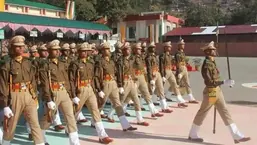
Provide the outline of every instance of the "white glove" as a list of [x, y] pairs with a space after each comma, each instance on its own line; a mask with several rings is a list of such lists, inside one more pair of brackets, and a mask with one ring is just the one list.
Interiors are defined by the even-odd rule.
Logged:
[[230, 80], [225, 80], [223, 81], [225, 85], [230, 86], [231, 86], [231, 87], [235, 85], [235, 81], [233, 80], [228, 79]]
[[124, 93], [124, 88], [122, 87], [119, 88], [119, 93], [122, 94]]
[[178, 74], [178, 79], [181, 79], [182, 78], [182, 74]]
[[52, 110], [55, 110], [56, 106], [54, 102], [52, 101], [51, 101], [47, 103], [48, 108]]
[[8, 118], [10, 118], [15, 115], [13, 113], [12, 111], [9, 107], [5, 107], [4, 110], [4, 115]]
[[164, 77], [162, 77], [163, 82], [166, 82], [167, 79]]
[[98, 93], [99, 97], [104, 98], [105, 95], [103, 91], [101, 91]]
[[155, 81], [153, 80], [151, 80], [150, 83], [151, 85], [155, 85]]
[[81, 100], [77, 97], [76, 97], [72, 99], [74, 101], [72, 102], [78, 105], [80, 101]]

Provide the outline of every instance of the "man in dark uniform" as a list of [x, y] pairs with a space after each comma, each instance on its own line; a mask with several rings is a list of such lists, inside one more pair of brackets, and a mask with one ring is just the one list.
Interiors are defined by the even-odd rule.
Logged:
[[117, 74], [119, 75], [120, 73], [120, 76], [117, 76], [117, 82], [119, 89], [120, 94], [122, 94], [122, 96], [120, 98], [121, 102], [123, 105], [123, 107], [126, 107], [128, 105], [124, 102], [126, 102], [126, 100], [131, 100], [133, 101], [136, 113], [137, 123], [139, 125], [145, 126], [149, 126], [149, 123], [148, 123], [143, 119], [141, 110], [140, 101], [138, 97], [137, 86], [136, 82], [137, 78], [136, 78], [133, 66], [135, 64], [131, 56], [130, 58], [131, 52], [131, 48], [129, 43], [127, 42], [121, 47], [123, 55], [119, 59], [117, 62], [118, 70]]
[[111, 57], [112, 60], [116, 63], [118, 60], [122, 55], [122, 53], [121, 48], [123, 44], [119, 41], [117, 41], [117, 43], [115, 45], [115, 53], [114, 51]]
[[176, 66], [176, 70], [177, 82], [179, 86], [185, 87], [186, 91], [187, 94], [189, 99], [189, 103], [196, 104], [198, 104], [198, 102], [193, 96], [189, 81], [189, 77], [186, 65], [186, 56], [184, 52], [185, 47], [185, 43], [183, 39], [181, 39], [178, 43], [178, 50], [175, 55]]
[[176, 78], [172, 71], [172, 67], [173, 65], [172, 61], [171, 48], [172, 47], [171, 42], [165, 42], [163, 46], [164, 48], [164, 53], [160, 55], [159, 59], [160, 71], [164, 84], [166, 81], [167, 80], [169, 82], [170, 88], [169, 90], [173, 90], [171, 91], [174, 92], [176, 97], [177, 97], [178, 103], [178, 107], [187, 107], [186, 103], [185, 105], [185, 101], [182, 97], [180, 93], [179, 87], [177, 83]]
[[69, 73], [71, 84], [72, 91], [72, 95], [77, 96], [81, 100], [78, 105], [75, 106], [75, 116], [77, 119], [78, 115], [78, 114], [82, 112], [81, 109], [85, 103], [92, 117], [92, 122], [93, 126], [95, 126], [97, 133], [99, 137], [99, 142], [102, 143], [107, 144], [113, 141], [113, 139], [109, 138], [105, 130], [103, 125], [98, 107], [97, 101], [94, 90], [95, 89], [94, 84], [95, 80], [97, 81], [94, 76], [94, 65], [91, 61], [87, 60], [87, 55], [88, 51], [92, 51], [92, 50], [91, 46], [87, 43], [86, 42], [78, 46], [78, 58], [77, 60], [72, 62], [70, 66]]
[[[145, 67], [145, 61], [142, 57], [141, 50], [142, 50], [141, 43], [136, 43], [133, 47], [134, 55], [130, 57], [133, 61], [133, 70], [135, 75], [137, 87], [148, 106], [149, 108], [150, 113], [151, 111], [151, 116], [154, 118], [158, 117], [162, 117], [164, 115], [160, 113], [159, 112], [155, 107], [151, 99], [151, 96], [148, 88], [148, 84], [146, 80], [146, 77], [147, 73]], [[124, 110], [126, 113], [126, 104], [130, 103], [129, 102], [129, 100], [127, 98], [124, 102]]]
[[77, 54], [76, 44], [75, 43], [71, 43], [70, 46], [70, 53], [69, 57], [73, 60], [76, 60], [77, 59], [77, 55], [76, 52]]
[[205, 118], [212, 107], [214, 104], [224, 123], [228, 128], [230, 131], [235, 143], [245, 142], [250, 140], [250, 137], [245, 137], [239, 130], [236, 125], [233, 121], [229, 112], [227, 109], [226, 104], [222, 91], [220, 87], [222, 85], [232, 86], [235, 84], [234, 80], [228, 79], [230, 80], [223, 80], [225, 81], [220, 80], [219, 70], [218, 69], [215, 62], [216, 50], [214, 46], [214, 42], [213, 41], [200, 49], [205, 52], [206, 58], [203, 63], [201, 72], [206, 86], [204, 90], [203, 91], [203, 100], [201, 106], [194, 119], [192, 127], [189, 134], [189, 139], [196, 142], [203, 142], [202, 138], [198, 137], [198, 132]]
[[37, 103], [37, 99], [35, 83], [35, 78], [36, 68], [32, 65], [31, 61], [26, 58], [22, 57], [24, 50], [25, 43], [24, 45], [25, 38], [22, 36], [14, 36], [10, 41], [10, 50], [12, 55], [9, 61], [7, 61], [1, 66], [0, 73], [1, 74], [0, 79], [0, 94], [1, 94], [0, 98], [3, 103], [4, 107], [4, 133], [2, 145], [10, 145], [10, 141], [13, 139], [17, 123], [21, 114], [23, 113], [32, 130], [32, 135], [34, 142], [34, 144], [39, 145], [44, 145], [42, 133], [38, 121]]
[[[102, 99], [102, 104], [99, 104], [99, 105], [100, 110], [103, 110], [104, 105], [108, 97], [109, 98], [116, 112], [121, 124], [123, 131], [130, 131], [137, 130], [137, 128], [132, 127], [125, 116], [124, 113], [120, 100], [119, 95], [119, 91], [116, 80], [115, 79], [115, 74], [117, 74], [116, 66], [113, 60], [110, 59], [110, 44], [106, 42], [106, 43], [101, 44], [102, 56], [101, 60], [96, 64], [96, 72], [95, 74], [100, 83], [96, 89], [100, 98], [98, 99]], [[114, 122], [114, 120], [112, 119], [108, 119], [109, 122]]]
[[[98, 48], [95, 43], [93, 43], [91, 44], [92, 50], [92, 57], [95, 64], [99, 62], [102, 56], [102, 55], [99, 51], [100, 47], [99, 49], [99, 45]], [[102, 118], [107, 118], [107, 114], [106, 116], [103, 110], [100, 111], [101, 117]]]
[[163, 113], [169, 113], [173, 112], [168, 106], [166, 101], [164, 91], [163, 80], [160, 73], [159, 67], [159, 63], [157, 58], [155, 50], [156, 52], [156, 47], [153, 41], [149, 46], [148, 49], [148, 54], [146, 58], [147, 74], [148, 79], [150, 86], [150, 88], [153, 94], [156, 93], [157, 96], [160, 97], [160, 102], [161, 108]]
[[[122, 53], [121, 48], [123, 44], [119, 41], [118, 40], [114, 46], [115, 48], [115, 52], [112, 53], [111, 58], [114, 62], [116, 66], [117, 67], [118, 67], [117, 65], [117, 61], [118, 61], [121, 56], [122, 58]], [[110, 119], [113, 120], [113, 116], [115, 112], [114, 109], [115, 108], [111, 108], [109, 111], [108, 115], [106, 116]], [[111, 105], [111, 103], [109, 101], [111, 100], [107, 100], [107, 104]], [[125, 113], [126, 116], [131, 116], [127, 113]], [[121, 93], [120, 95], [122, 96]]]
[[42, 87], [42, 98], [46, 103], [45, 110], [45, 114], [40, 121], [41, 126], [45, 141], [47, 143], [45, 135], [46, 130], [49, 128], [52, 122], [53, 114], [55, 114], [57, 109], [60, 108], [64, 116], [65, 121], [67, 125], [67, 129], [66, 131], [69, 135], [70, 145], [80, 145], [79, 141], [77, 129], [76, 122], [73, 112], [73, 103], [78, 104], [80, 100], [79, 98], [71, 94], [71, 90], [70, 83], [68, 75], [68, 66], [66, 62], [62, 60], [58, 59], [58, 51], [60, 48], [59, 44], [61, 43], [57, 40], [52, 40], [48, 45], [48, 49], [49, 55], [47, 63], [42, 64], [39, 69], [39, 74]]
[[38, 58], [37, 51], [38, 53], [37, 46], [38, 45], [33, 45], [29, 50], [30, 55], [30, 59], [32, 60], [36, 60], [34, 59]]
[[64, 44], [63, 45], [60, 50], [61, 52], [60, 60], [61, 58], [61, 60], [66, 62], [68, 66], [72, 60], [73, 62], [73, 58], [71, 57], [70, 56], [70, 47], [68, 43], [66, 43]]

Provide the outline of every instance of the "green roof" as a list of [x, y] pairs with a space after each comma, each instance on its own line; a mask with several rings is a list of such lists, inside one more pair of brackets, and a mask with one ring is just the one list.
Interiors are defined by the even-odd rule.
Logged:
[[38, 8], [44, 9], [57, 10], [61, 11], [65, 11], [65, 9], [63, 8], [58, 7], [51, 5], [43, 3], [35, 2], [24, 0], [5, 0], [5, 3], [17, 5], [26, 6]]
[[11, 13], [4, 12], [0, 12], [0, 22], [7, 22], [19, 24], [37, 25], [44, 26], [51, 26], [60, 27], [73, 28], [82, 29], [93, 30], [106, 31], [110, 31], [109, 27], [108, 27], [105, 25], [91, 22], [83, 21], [67, 20], [69, 19], [54, 18], [38, 16], [27, 15]]

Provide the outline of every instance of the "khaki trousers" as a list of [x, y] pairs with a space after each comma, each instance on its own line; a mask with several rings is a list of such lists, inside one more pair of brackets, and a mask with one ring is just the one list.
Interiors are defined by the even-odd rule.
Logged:
[[120, 101], [122, 102], [120, 103], [122, 103], [132, 100], [134, 103], [135, 111], [141, 111], [141, 107], [139, 97], [138, 99], [138, 94], [137, 89], [133, 80], [127, 80], [129, 81], [124, 81], [124, 93], [122, 98], [124, 99]]
[[187, 69], [187, 67], [186, 66], [182, 66], [180, 69], [181, 73], [179, 73], [183, 76], [182, 77], [179, 81], [178, 79], [178, 83], [184, 87], [185, 87], [186, 93], [188, 94], [192, 94], [192, 92], [189, 81], [189, 75]]
[[34, 100], [28, 90], [25, 92], [11, 92], [12, 99], [11, 102], [11, 107], [10, 107], [13, 112], [14, 116], [9, 119], [8, 124], [9, 124], [8, 131], [10, 132], [4, 132], [3, 139], [7, 141], [11, 141], [13, 139], [17, 123], [19, 119], [21, 114], [24, 113], [26, 121], [28, 122], [31, 129], [31, 133], [33, 137], [34, 143], [37, 144], [44, 143], [42, 134], [39, 123], [38, 118], [37, 105], [36, 100]]
[[154, 77], [155, 85], [156, 89], [155, 87], [155, 93], [159, 98], [160, 96], [161, 101], [163, 99], [165, 99], [164, 88], [163, 81], [160, 73], [159, 72], [155, 72], [152, 74], [156, 77]]
[[[221, 89], [219, 88], [221, 87], [217, 87], [216, 90], [216, 94], [217, 100], [215, 104], [214, 104], [222, 119], [226, 126], [232, 124], [233, 122], [233, 121], [229, 112], [227, 109], [223, 94]], [[203, 101], [200, 108], [195, 117], [194, 122], [195, 125], [201, 126], [206, 116], [212, 107], [213, 106], [210, 102], [209, 104], [209, 97], [208, 88], [205, 88], [203, 92]]]
[[[73, 104], [70, 98], [68, 93], [67, 93], [66, 89], [62, 89], [64, 90], [54, 91], [53, 90], [53, 94], [55, 97], [56, 98], [54, 102], [56, 105], [57, 110], [59, 108], [60, 110], [63, 114], [66, 124], [67, 124], [68, 132], [69, 133], [77, 132], [77, 129], [75, 117], [73, 111]], [[43, 117], [40, 121], [40, 125], [43, 130], [47, 130], [50, 126], [52, 124], [47, 121], [47, 111], [48, 109], [46, 105], [45, 107], [45, 115]]]
[[[85, 87], [81, 87], [80, 90], [81, 93], [78, 96], [79, 100], [80, 98], [79, 106], [84, 106], [85, 103], [87, 107], [87, 108], [91, 114], [94, 121], [95, 122], [101, 122], [101, 118], [100, 113], [98, 108], [96, 96], [91, 86], [89, 85]], [[77, 111], [80, 112], [83, 107], [81, 107], [81, 109]], [[79, 116], [75, 116], [76, 119]]]
[[179, 87], [177, 83], [176, 78], [173, 72], [171, 71], [173, 70], [164, 70], [166, 71], [166, 75], [165, 78], [166, 78], [170, 85], [169, 91], [174, 93], [175, 95], [176, 96], [181, 95], [180, 92]]
[[105, 103], [106, 103], [106, 102], [109, 96], [112, 105], [116, 112], [118, 117], [123, 116], [124, 114], [124, 113], [120, 100], [119, 96], [119, 92], [116, 81], [112, 80], [113, 81], [104, 81], [104, 89], [103, 91], [105, 95], [104, 97], [104, 101], [103, 105], [99, 107], [100, 109], [98, 110], [102, 111]]
[[[147, 83], [144, 75], [140, 75], [136, 76], [137, 81], [136, 82], [138, 89], [145, 100], [147, 104], [151, 104], [152, 102], [152, 98], [149, 91], [148, 85]], [[124, 103], [127, 104], [128, 104], [130, 100], [126, 99]]]

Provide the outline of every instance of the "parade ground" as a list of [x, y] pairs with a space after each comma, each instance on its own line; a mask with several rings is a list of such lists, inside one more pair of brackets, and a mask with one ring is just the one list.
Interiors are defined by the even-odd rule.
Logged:
[[[150, 111], [143, 111], [143, 115], [150, 124], [150, 126], [146, 127], [136, 125], [135, 112], [132, 107], [128, 108], [128, 112], [133, 116], [128, 118], [133, 126], [138, 127], [138, 130], [133, 132], [123, 132], [117, 118], [115, 123], [108, 123], [104, 118], [103, 121], [107, 132], [110, 137], [114, 138], [112, 145], [233, 145], [234, 143], [229, 131], [217, 113], [216, 134], [212, 134], [213, 122], [213, 108], [209, 113], [200, 130], [199, 135], [204, 138], [204, 143], [194, 143], [187, 140], [189, 131], [194, 117], [201, 104], [189, 104], [189, 108], [183, 109], [177, 108], [175, 102], [168, 102], [174, 112], [170, 114], [166, 114], [162, 117], [157, 119], [157, 120], [150, 118]], [[246, 136], [250, 136], [252, 140], [248, 142], [239, 144], [246, 145], [257, 145], [257, 124], [256, 126], [257, 118], [257, 89], [244, 88], [241, 84], [246, 83], [257, 82], [257, 58], [230, 58], [231, 77], [235, 80], [236, 84], [233, 88], [222, 86], [225, 99], [228, 104], [227, 106], [231, 114], [233, 119], [242, 133]], [[90, 127], [90, 123], [88, 122], [83, 125], [78, 125], [80, 140], [82, 145], [98, 145], [98, 138], [95, 129]], [[202, 91], [204, 87], [203, 81], [200, 72], [190, 72], [190, 79], [194, 97], [201, 101], [202, 99]], [[68, 138], [64, 132], [54, 132], [51, 128], [47, 133], [47, 138], [50, 145], [68, 145], [69, 142]], [[13, 145], [32, 145], [32, 143], [26, 139], [28, 135], [24, 126], [24, 121], [21, 121], [16, 131], [15, 138], [12, 142]], [[227, 62], [226, 58], [217, 58], [216, 62], [221, 74], [222, 79], [228, 79]], [[84, 108], [84, 114], [90, 120], [90, 116]], [[105, 110], [108, 110], [110, 106], [106, 106]], [[165, 87], [167, 91], [167, 83]], [[148, 110], [147, 106], [144, 107]], [[168, 92], [167, 95], [171, 95]]]

